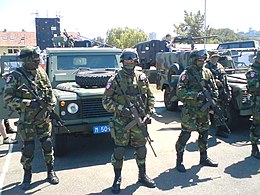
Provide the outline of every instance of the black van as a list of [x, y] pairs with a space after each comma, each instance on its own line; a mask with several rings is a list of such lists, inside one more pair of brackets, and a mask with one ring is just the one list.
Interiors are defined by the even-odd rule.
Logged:
[[135, 47], [139, 56], [140, 62], [143, 70], [144, 69], [149, 69], [151, 65], [152, 66], [155, 66], [156, 64], [156, 53], [161, 52], [169, 52], [169, 50], [166, 46], [166, 40], [149, 40], [151, 41], [141, 42], [139, 43], [134, 46]]

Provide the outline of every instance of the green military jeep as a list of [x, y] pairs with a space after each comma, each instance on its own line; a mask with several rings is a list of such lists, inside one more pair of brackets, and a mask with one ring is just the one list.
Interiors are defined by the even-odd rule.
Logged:
[[112, 116], [112, 113], [108, 113], [102, 106], [102, 98], [107, 81], [121, 66], [120, 59], [121, 50], [114, 48], [90, 48], [47, 48], [46, 51], [45, 67], [57, 99], [57, 104], [55, 110], [64, 123], [67, 128], [61, 127], [53, 122], [53, 132], [55, 155], [64, 155], [67, 150], [67, 140], [69, 135], [88, 134], [92, 135], [110, 132], [109, 125], [109, 121]]
[[[190, 51], [178, 51], [176, 52], [160, 52], [156, 54], [156, 64], [157, 74], [156, 85], [158, 90], [164, 90], [164, 101], [166, 109], [171, 111], [175, 111], [178, 107], [178, 103], [179, 101], [176, 95], [176, 89], [179, 76], [189, 63], [189, 57]], [[221, 64], [225, 66], [228, 78], [228, 82], [231, 88], [232, 95], [232, 99], [228, 107], [228, 118], [227, 123], [230, 128], [233, 129], [238, 125], [242, 118], [250, 119], [251, 113], [251, 107], [252, 103], [250, 99], [250, 96], [247, 92], [246, 83], [245, 72], [248, 68], [242, 67], [240, 63], [235, 63], [231, 56], [232, 55], [223, 54], [221, 58], [222, 59]]]

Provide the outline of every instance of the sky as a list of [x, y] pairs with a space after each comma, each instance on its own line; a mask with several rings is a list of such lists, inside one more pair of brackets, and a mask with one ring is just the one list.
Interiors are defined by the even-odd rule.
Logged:
[[105, 38], [106, 32], [110, 29], [120, 27], [138, 28], [144, 30], [147, 34], [153, 32], [157, 33], [157, 39], [160, 39], [168, 33], [174, 35], [173, 28], [173, 24], [178, 25], [184, 21], [184, 10], [196, 14], [199, 10], [203, 15], [205, 12], [205, 1], [206, 3], [206, 24], [213, 28], [230, 28], [236, 32], [241, 31], [247, 32], [251, 27], [254, 30], [260, 31], [260, 27], [258, 18], [259, 8], [257, 0], [238, 1], [236, 0], [147, 0], [77, 0], [73, 1], [55, 0], [0, 0], [0, 31], [5, 29], [8, 31], [20, 31], [23, 29], [29, 32], [35, 32], [35, 18], [38, 14], [38, 18], [51, 18], [60, 17], [61, 23], [61, 30], [65, 29], [69, 32], [79, 32], [83, 36], [92, 39], [99, 36]]

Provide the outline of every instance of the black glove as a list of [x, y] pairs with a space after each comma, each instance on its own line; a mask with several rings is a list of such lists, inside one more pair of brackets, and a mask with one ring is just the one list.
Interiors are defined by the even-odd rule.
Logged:
[[205, 102], [206, 101], [206, 97], [203, 92], [199, 92], [197, 96], [197, 100]]
[[125, 107], [122, 111], [122, 113], [121, 111], [122, 116], [126, 117], [130, 117], [132, 113], [128, 107]]
[[36, 109], [34, 108], [39, 108], [40, 106], [40, 105], [37, 100], [33, 99], [32, 101], [31, 99], [30, 106], [31, 108]]

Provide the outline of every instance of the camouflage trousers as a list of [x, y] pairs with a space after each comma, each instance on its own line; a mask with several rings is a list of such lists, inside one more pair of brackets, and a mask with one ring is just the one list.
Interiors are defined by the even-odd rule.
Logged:
[[253, 119], [252, 124], [250, 128], [250, 140], [252, 144], [257, 144], [258, 141], [260, 137], [260, 102], [255, 102], [255, 105], [252, 110], [253, 115]]
[[[141, 129], [136, 125], [130, 129], [128, 130], [124, 130], [125, 124], [120, 121], [113, 121], [111, 122], [110, 123], [111, 135], [114, 140], [115, 146], [116, 147], [122, 147], [126, 148], [129, 144], [136, 150], [141, 147], [145, 148], [146, 140], [143, 134]], [[113, 153], [111, 158], [111, 162], [114, 167], [117, 168], [122, 168], [124, 158], [122, 159], [117, 159], [115, 158], [115, 154]], [[141, 158], [139, 158], [135, 150], [134, 156], [136, 160], [137, 165], [139, 166], [144, 164], [145, 162], [145, 158], [147, 157]]]
[[[43, 138], [51, 137], [52, 124], [50, 123], [43, 123], [38, 125], [30, 124], [29, 124], [25, 122], [19, 122], [17, 126], [17, 129], [23, 143], [28, 143], [29, 141], [32, 145], [30, 146], [30, 150], [32, 150], [30, 153], [34, 154], [35, 140], [40, 140]], [[44, 148], [42, 143], [41, 142], [42, 146], [43, 153], [44, 159], [46, 164], [50, 164], [54, 162], [54, 153], [53, 148], [51, 143], [51, 150], [47, 152], [45, 148]], [[22, 155], [22, 156], [20, 161], [23, 166], [23, 167], [27, 169], [32, 167], [33, 155], [32, 156], [28, 156], [24, 153], [26, 153], [23, 148]]]
[[192, 131], [197, 131], [199, 134], [198, 141], [198, 145], [200, 152], [203, 152], [207, 150], [208, 144], [208, 133], [210, 121], [209, 120], [209, 115], [208, 110], [202, 112], [198, 110], [200, 109], [196, 107], [192, 107], [184, 104], [181, 115], [181, 122], [182, 130], [177, 141], [175, 146], [177, 152], [184, 152], [186, 145]]

